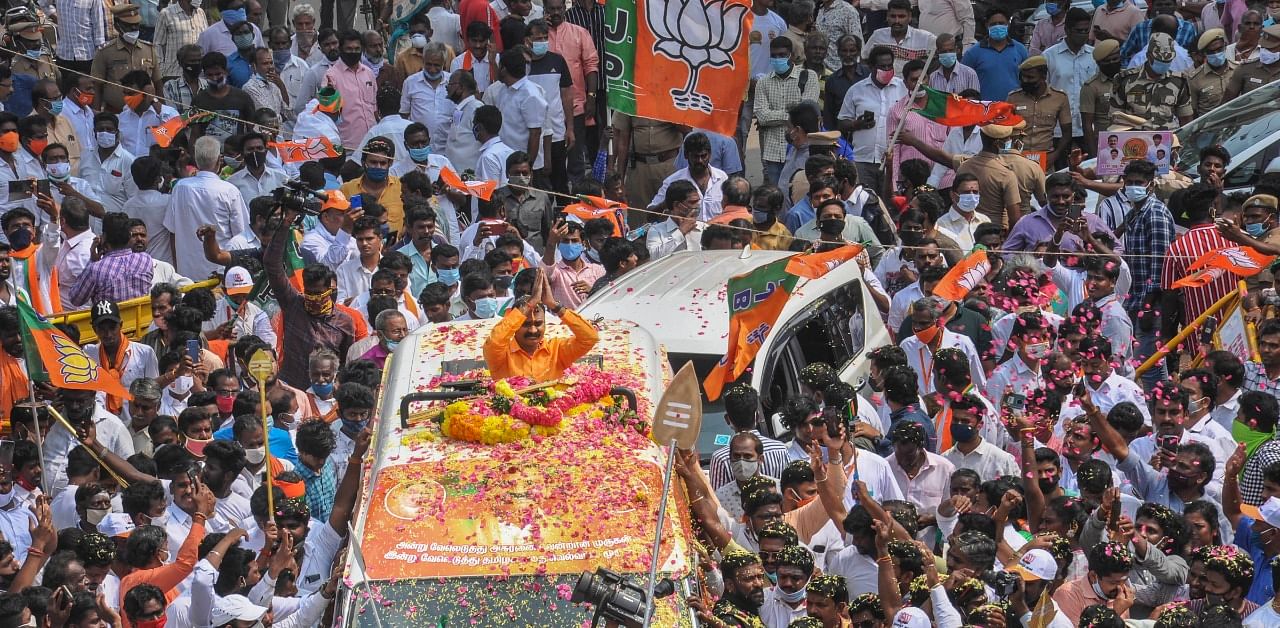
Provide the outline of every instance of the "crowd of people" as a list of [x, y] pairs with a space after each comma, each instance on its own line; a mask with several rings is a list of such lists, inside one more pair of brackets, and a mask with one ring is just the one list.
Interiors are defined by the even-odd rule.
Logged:
[[[1275, 267], [1249, 277], [1238, 306], [1256, 336], [1252, 353], [1219, 349], [1205, 332], [1163, 345], [1238, 287], [1231, 272], [1183, 283], [1201, 255], [1238, 246], [1280, 256], [1280, 162], [1253, 164], [1248, 195], [1228, 189], [1233, 156], [1222, 145], [1172, 134], [1191, 120], [1280, 78], [1280, 3], [1095, 0], [1090, 11], [1063, 0], [1020, 11], [938, 0], [753, 0], [743, 101], [716, 105], [738, 120], [732, 136], [608, 109], [605, 3], [558, 0], [325, 0], [317, 7], [280, 0], [140, 0], [44, 0], [5, 11], [0, 63], [0, 375], [0, 627], [311, 627], [330, 621], [380, 395], [381, 370], [411, 331], [461, 320], [499, 319], [482, 355], [494, 375], [553, 379], [597, 341], [596, 328], [573, 310], [639, 266], [679, 252], [739, 250], [824, 251], [856, 244], [858, 276], [893, 343], [863, 348], [871, 378], [861, 391], [838, 377], [843, 365], [805, 364], [801, 389], [764, 417], [761, 392], [738, 383], [723, 395], [731, 438], [702, 469], [697, 452], [681, 452], [676, 464], [699, 535], [704, 593], [688, 601], [707, 626], [860, 628], [1273, 626], [1280, 618], [1274, 567], [1280, 565], [1280, 319]], [[84, 350], [131, 394], [53, 388], [27, 368], [20, 300], [44, 316], [87, 309], [93, 333]], [[1130, 155], [1118, 177], [1089, 166], [1106, 131], [1157, 131], [1173, 139], [1165, 160]], [[1010, 104], [1021, 123], [944, 127], [924, 110], [937, 92]], [[935, 294], [948, 272], [983, 248], [991, 268], [960, 300]], [[126, 334], [120, 303], [149, 298], [151, 325]], [[259, 350], [274, 358], [273, 374], [259, 382], [247, 365]], [[546, 326], [566, 324], [574, 337], [542, 340]], [[73, 342], [82, 329], [59, 324]]]

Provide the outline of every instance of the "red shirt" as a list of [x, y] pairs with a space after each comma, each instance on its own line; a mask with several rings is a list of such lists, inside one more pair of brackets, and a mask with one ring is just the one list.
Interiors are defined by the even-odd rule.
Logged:
[[[1175, 239], [1166, 251], [1161, 279], [1161, 288], [1170, 289], [1171, 284], [1190, 274], [1187, 269], [1195, 260], [1210, 251], [1236, 246], [1221, 236], [1212, 223], [1193, 227]], [[1237, 279], [1230, 273], [1225, 273], [1206, 286], [1182, 289], [1184, 304], [1184, 324], [1193, 320], [1236, 287]]]
[[464, 49], [469, 47], [466, 33], [468, 25], [475, 21], [484, 22], [491, 28], [494, 34], [492, 38], [491, 47], [498, 52], [503, 51], [501, 38], [497, 36], [499, 32], [499, 18], [490, 5], [488, 0], [463, 0], [458, 7], [459, 22], [461, 30], [460, 35]]

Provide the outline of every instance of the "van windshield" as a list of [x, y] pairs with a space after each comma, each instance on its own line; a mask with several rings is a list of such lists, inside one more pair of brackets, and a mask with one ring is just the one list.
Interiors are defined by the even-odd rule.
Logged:
[[[725, 412], [723, 397], [713, 402], [707, 400], [704, 389], [702, 400], [703, 418], [698, 443], [698, 450], [703, 458], [707, 458], [718, 448], [727, 445], [732, 433], [725, 420]], [[692, 361], [698, 380], [703, 382], [718, 362], [719, 357], [699, 354], [668, 353], [669, 361], [673, 372], [677, 372], [688, 362]]]

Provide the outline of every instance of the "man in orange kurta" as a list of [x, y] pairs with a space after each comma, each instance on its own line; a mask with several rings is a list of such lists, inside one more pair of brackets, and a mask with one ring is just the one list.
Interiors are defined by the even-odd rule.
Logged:
[[[492, 378], [496, 380], [517, 376], [527, 376], [538, 382], [549, 381], [560, 377], [565, 369], [587, 353], [599, 339], [597, 330], [577, 313], [561, 306], [555, 302], [545, 274], [540, 269], [532, 297], [510, 309], [493, 329], [484, 344], [483, 353]], [[545, 340], [545, 310], [549, 310], [560, 318], [572, 331], [573, 337]]]

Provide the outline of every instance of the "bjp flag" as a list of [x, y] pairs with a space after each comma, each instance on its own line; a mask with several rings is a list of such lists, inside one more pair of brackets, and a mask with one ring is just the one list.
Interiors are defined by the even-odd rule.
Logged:
[[614, 228], [613, 237], [623, 237], [627, 229], [626, 216], [627, 208], [623, 204], [600, 197], [587, 195], [579, 195], [580, 202], [567, 205], [563, 211], [568, 215], [576, 216], [584, 222], [594, 219], [603, 218], [610, 221]]
[[1272, 255], [1265, 255], [1250, 247], [1243, 246], [1223, 249], [1215, 249], [1203, 255], [1192, 263], [1187, 269], [1194, 271], [1204, 268], [1218, 268], [1242, 277], [1248, 277], [1256, 275], [1276, 261], [1277, 257]]
[[985, 250], [976, 250], [947, 272], [934, 289], [933, 295], [952, 301], [961, 301], [990, 271], [992, 267]]
[[734, 381], [745, 371], [769, 334], [798, 281], [798, 276], [787, 271], [790, 259], [783, 258], [728, 280], [729, 332], [725, 355], [707, 376], [703, 383], [708, 399], [713, 401], [718, 399], [725, 385]]
[[826, 252], [801, 254], [790, 257], [786, 266], [786, 272], [801, 277], [809, 279], [818, 279], [841, 264], [854, 258], [863, 251], [863, 246], [856, 244], [849, 244]]
[[607, 0], [605, 11], [605, 47], [606, 87], [609, 107], [628, 115], [666, 121], [731, 136], [736, 128], [739, 112], [749, 80], [749, 44], [753, 18], [749, 0]]
[[174, 116], [160, 125], [151, 128], [150, 130], [156, 142], [161, 148], [165, 148], [169, 147], [178, 134], [187, 124], [187, 120], [182, 116]]
[[440, 180], [449, 186], [457, 190], [486, 201], [490, 200], [498, 185], [496, 181], [489, 180], [483, 181], [463, 181], [459, 175], [448, 167], [442, 167], [440, 173]]
[[47, 382], [57, 388], [62, 388], [101, 391], [111, 396], [132, 400], [132, 396], [119, 381], [108, 373], [95, 362], [74, 342], [40, 315], [24, 300], [19, 298], [17, 304], [28, 373], [32, 381]]
[[277, 150], [282, 162], [287, 163], [304, 162], [326, 158], [337, 157], [340, 153], [331, 140], [325, 137], [317, 137], [283, 142], [272, 142], [267, 145]]
[[1196, 271], [1172, 283], [1170, 288], [1179, 289], [1206, 287], [1227, 272], [1220, 268], [1205, 268]]
[[993, 124], [1005, 126], [1015, 126], [1023, 122], [1023, 118], [1015, 113], [1015, 108], [1011, 103], [1000, 101], [981, 101], [966, 99], [957, 95], [923, 86], [924, 106], [911, 110], [922, 116], [939, 124], [950, 127]]

